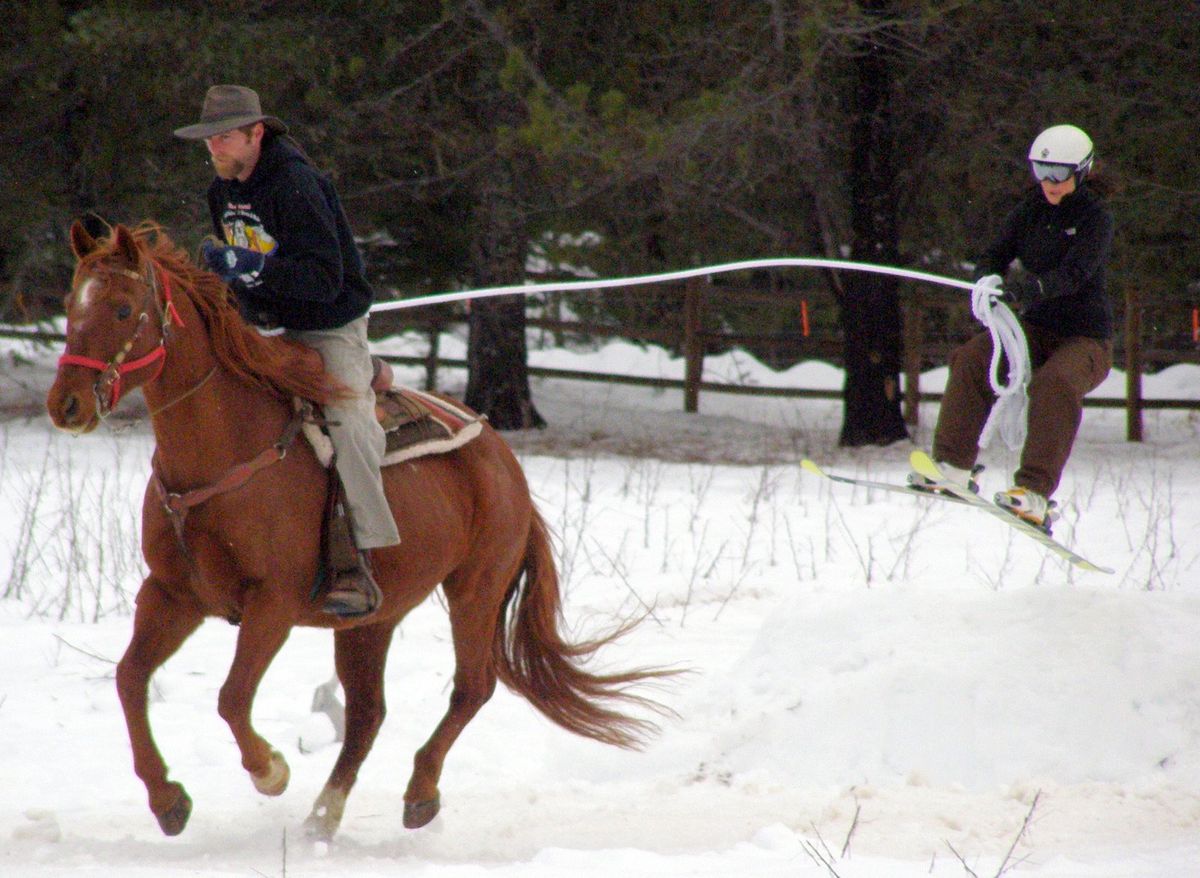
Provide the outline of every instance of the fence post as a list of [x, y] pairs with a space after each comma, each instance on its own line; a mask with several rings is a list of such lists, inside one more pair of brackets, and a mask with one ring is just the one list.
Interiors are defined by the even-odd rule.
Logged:
[[920, 386], [920, 369], [922, 358], [922, 302], [920, 290], [915, 288], [903, 313], [903, 366], [905, 381], [903, 408], [904, 419], [907, 424], [914, 427], [918, 425], [919, 419]]
[[692, 277], [685, 282], [684, 297], [684, 347], [685, 369], [684, 408], [685, 413], [697, 413], [700, 384], [703, 369], [704, 346], [701, 337], [703, 304], [702, 300], [704, 279], [700, 277]]
[[429, 344], [428, 351], [425, 361], [425, 390], [432, 392], [437, 390], [437, 372], [440, 348], [441, 323], [435, 321], [431, 325], [429, 331]]
[[1142, 395], [1142, 360], [1140, 348], [1141, 313], [1140, 296], [1132, 286], [1127, 286], [1125, 293], [1125, 351], [1127, 430], [1127, 442], [1143, 442]]

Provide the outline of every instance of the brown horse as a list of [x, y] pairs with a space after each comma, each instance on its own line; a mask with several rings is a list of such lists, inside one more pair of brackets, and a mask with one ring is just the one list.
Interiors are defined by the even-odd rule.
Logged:
[[150, 808], [168, 836], [184, 830], [192, 803], [183, 786], [170, 780], [147, 719], [147, 692], [151, 676], [210, 615], [240, 624], [232, 667], [219, 693], [218, 712], [231, 729], [257, 791], [278, 796], [289, 782], [288, 764], [251, 726], [251, 702], [269, 664], [295, 625], [335, 628], [335, 665], [346, 695], [346, 733], [339, 757], [304, 826], [313, 835], [330, 839], [340, 824], [346, 799], [384, 718], [384, 667], [395, 625], [441, 583], [450, 615], [456, 666], [448, 710], [414, 759], [402, 820], [409, 829], [427, 824], [439, 810], [438, 782], [448, 750], [501, 680], [555, 723], [579, 735], [620, 746], [635, 746], [654, 725], [617, 709], [631, 703], [660, 708], [627, 688], [665, 673], [647, 669], [604, 675], [584, 672], [580, 662], [622, 632], [575, 645], [560, 635], [560, 594], [547, 529], [533, 505], [520, 465], [500, 436], [490, 428], [460, 449], [385, 468], [383, 483], [403, 540], [398, 546], [372, 551], [384, 603], [375, 615], [357, 622], [330, 617], [310, 596], [318, 571], [327, 474], [303, 440], [293, 443], [295, 396], [320, 403], [347, 389], [332, 385], [311, 351], [282, 339], [263, 337], [243, 322], [218, 277], [200, 269], [156, 226], [146, 223], [132, 230], [120, 225], [98, 240], [76, 222], [70, 233], [77, 264], [67, 303], [67, 345], [46, 405], [57, 428], [86, 434], [133, 388], [142, 388], [157, 444], [143, 506], [142, 549], [149, 571], [138, 593], [132, 638], [116, 672], [137, 774], [147, 787]]

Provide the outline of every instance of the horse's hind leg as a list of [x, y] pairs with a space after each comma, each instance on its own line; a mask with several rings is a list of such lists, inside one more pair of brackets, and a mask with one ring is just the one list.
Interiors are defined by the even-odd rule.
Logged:
[[422, 827], [431, 821], [440, 809], [438, 783], [447, 753], [464, 728], [494, 692], [497, 678], [492, 661], [493, 643], [504, 591], [486, 586], [494, 571], [468, 579], [456, 575], [447, 579], [444, 588], [448, 601], [456, 663], [454, 680], [448, 710], [430, 738], [414, 755], [414, 769], [405, 793], [404, 826], [411, 829]]
[[355, 782], [360, 767], [370, 750], [385, 716], [384, 675], [387, 654], [394, 630], [394, 623], [389, 622], [336, 631], [335, 636], [335, 658], [337, 674], [346, 693], [346, 723], [345, 736], [339, 756], [324, 787], [316, 800], [304, 826], [308, 835], [329, 841], [338, 829], [349, 793]]
[[116, 670], [117, 687], [129, 734], [135, 772], [147, 789], [149, 805], [165, 835], [177, 835], [184, 829], [191, 812], [191, 800], [181, 784], [169, 781], [167, 767], [153, 739], [147, 708], [148, 684], [153, 674], [201, 624], [203, 616], [193, 608], [169, 600], [153, 577], [147, 577], [139, 591], [131, 640]]

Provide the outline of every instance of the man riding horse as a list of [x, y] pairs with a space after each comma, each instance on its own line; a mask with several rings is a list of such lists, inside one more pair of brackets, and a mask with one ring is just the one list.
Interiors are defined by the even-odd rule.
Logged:
[[370, 355], [367, 343], [368, 310], [374, 295], [333, 183], [316, 169], [279, 119], [262, 112], [258, 93], [240, 85], [215, 85], [208, 89], [198, 123], [177, 129], [173, 134], [185, 140], [204, 140], [217, 175], [208, 188], [207, 200], [217, 243], [206, 239], [201, 252], [208, 267], [222, 278], [237, 297], [244, 317], [265, 332], [278, 331], [321, 352], [327, 372], [352, 391], [350, 396], [325, 407], [336, 458], [336, 471], [345, 490], [349, 526], [331, 526], [330, 535], [351, 544], [331, 548], [331, 556], [352, 559], [337, 572], [323, 609], [341, 617], [361, 618], [376, 612], [381, 595], [372, 573], [368, 550], [398, 544], [401, 539], [384, 493], [380, 470], [386, 439], [375, 415]]

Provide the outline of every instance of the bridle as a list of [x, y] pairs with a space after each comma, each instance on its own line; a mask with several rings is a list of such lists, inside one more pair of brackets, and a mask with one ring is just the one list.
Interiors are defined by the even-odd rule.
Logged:
[[[58, 366], [75, 365], [100, 372], [93, 386], [99, 418], [104, 419], [120, 401], [122, 377], [157, 363], [158, 369], [148, 383], [158, 379], [165, 364], [166, 344], [172, 334], [172, 322], [182, 328], [184, 324], [173, 302], [169, 275], [150, 261], [146, 276], [130, 269], [120, 268], [106, 269], [142, 283], [146, 291], [136, 327], [118, 352], [107, 361], [66, 352], [59, 357]], [[259, 471], [283, 459], [300, 434], [305, 423], [322, 423], [314, 415], [312, 405], [305, 401], [298, 405], [278, 440], [249, 461], [233, 466], [214, 482], [206, 486], [181, 493], [171, 492], [160, 477], [157, 453], [151, 462], [151, 482], [174, 529], [183, 554], [194, 564], [184, 538], [184, 524], [189, 510], [215, 496], [241, 487]], [[160, 335], [158, 343], [149, 353], [125, 362], [150, 320], [150, 302], [160, 319]], [[151, 411], [151, 417], [173, 406], [200, 390], [219, 369], [215, 364], [198, 382], [179, 396]], [[158, 276], [161, 272], [163, 299], [159, 300]]]
[[[102, 419], [112, 412], [120, 400], [123, 376], [158, 362], [158, 369], [148, 383], [158, 378], [165, 364], [166, 342], [170, 338], [172, 319], [180, 328], [184, 325], [173, 302], [169, 274], [162, 273], [165, 308], [158, 295], [158, 273], [151, 261], [146, 277], [131, 269], [111, 268], [107, 270], [141, 282], [147, 290], [135, 330], [118, 352], [106, 362], [66, 351], [58, 359], [58, 366], [75, 365], [94, 370], [99, 373], [93, 385], [97, 415]], [[126, 362], [126, 358], [137, 342], [150, 318], [150, 305], [146, 302], [152, 302], [154, 309], [161, 318], [160, 335], [157, 346], [147, 354]]]

